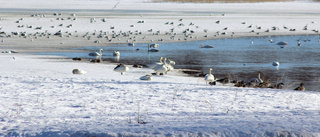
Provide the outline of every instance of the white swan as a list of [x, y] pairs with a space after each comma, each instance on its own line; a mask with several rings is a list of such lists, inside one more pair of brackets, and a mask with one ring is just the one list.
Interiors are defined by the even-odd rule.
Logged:
[[148, 81], [152, 80], [152, 76], [148, 74], [139, 78], [141, 80], [150, 80]]
[[205, 83], [215, 81], [215, 78], [213, 74], [211, 73], [212, 69], [211, 67], [209, 70], [209, 74], [206, 74], [204, 80], [207, 82]]
[[201, 44], [200, 47], [201, 48], [214, 48], [214, 46], [212, 45], [205, 45]]
[[168, 69], [166, 65], [167, 65], [166, 60], [166, 59], [165, 57], [162, 65], [159, 65], [154, 68], [153, 68], [156, 73], [164, 73], [168, 71]]
[[129, 70], [129, 67], [126, 66], [122, 64], [117, 65], [114, 69], [114, 71], [122, 73], [120, 74], [123, 75], [123, 73]]
[[160, 57], [160, 61], [158, 62], [156, 62], [150, 65], [149, 67], [153, 69], [159, 65], [162, 65], [163, 64], [162, 59], [163, 61], [163, 57]]
[[78, 69], [73, 69], [72, 73], [75, 74], [86, 74], [88, 72]]
[[175, 62], [169, 59], [168, 58], [169, 63], [166, 62], [165, 65], [167, 68], [167, 72], [175, 69], [174, 68], [172, 65], [175, 65]]
[[103, 49], [100, 49], [99, 52], [93, 52], [89, 53], [89, 56], [102, 56]]
[[261, 73], [259, 70], [258, 77], [259, 78], [251, 78], [249, 81], [249, 83], [253, 85], [254, 86], [260, 83], [263, 83], [263, 81], [260, 76], [261, 74]]
[[120, 51], [114, 51], [113, 54], [113, 56], [117, 57], [115, 56], [120, 56]]

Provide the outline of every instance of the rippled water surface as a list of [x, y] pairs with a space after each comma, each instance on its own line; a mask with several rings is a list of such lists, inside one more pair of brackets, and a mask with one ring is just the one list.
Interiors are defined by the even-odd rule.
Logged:
[[[165, 57], [176, 62], [175, 68], [192, 69], [200, 70], [204, 73], [208, 72], [209, 68], [213, 68], [212, 73], [218, 78], [226, 77], [226, 73], [230, 73], [234, 79], [243, 80], [247, 80], [251, 78], [256, 77], [259, 71], [263, 72], [263, 78], [272, 82], [283, 82], [286, 84], [286, 88], [292, 89], [299, 85], [301, 81], [304, 82], [307, 89], [311, 90], [320, 91], [320, 44], [318, 35], [312, 35], [308, 36], [288, 36], [266, 37], [249, 37], [229, 39], [219, 39], [215, 40], [173, 43], [160, 43], [159, 52], [148, 52], [147, 44], [137, 44], [133, 47], [129, 46], [126, 44], [117, 44], [106, 47], [85, 47], [78, 50], [89, 50], [86, 52], [82, 52], [72, 53], [68, 52], [62, 53], [40, 53], [43, 54], [49, 54], [73, 57], [80, 57], [84, 58], [88, 57], [88, 52], [93, 51], [98, 50], [101, 48], [104, 49], [103, 56], [104, 60], [108, 60], [128, 64], [150, 64], [159, 60], [160, 57]], [[118, 61], [112, 55], [113, 51], [120, 51], [121, 55]], [[285, 41], [289, 44], [283, 48], [276, 44], [281, 41]], [[201, 44], [207, 44], [214, 45], [214, 48], [200, 48]], [[272, 66], [272, 62], [279, 61], [281, 66], [277, 67]], [[301, 46], [298, 46], [298, 40], [300, 40]], [[270, 42], [271, 39], [274, 43]]]

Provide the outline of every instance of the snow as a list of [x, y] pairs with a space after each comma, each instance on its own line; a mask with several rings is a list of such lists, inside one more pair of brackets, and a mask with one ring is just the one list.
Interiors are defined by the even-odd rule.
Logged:
[[[147, 68], [131, 68], [123, 75], [112, 70], [118, 64], [78, 62], [57, 57], [34, 55], [18, 53], [16, 54], [0, 54], [0, 136], [145, 136], [283, 136], [320, 136], [320, 115], [319, 92], [266, 89], [240, 88], [218, 84], [214, 86], [208, 86], [203, 78], [188, 77], [176, 69], [163, 76], [152, 76], [152, 81], [143, 81], [138, 78], [154, 71]], [[115, 31], [133, 31], [138, 30], [145, 34], [151, 28], [165, 32], [175, 28], [180, 36], [182, 31], [189, 28], [194, 29], [199, 40], [205, 38], [199, 36], [210, 35], [207, 39], [213, 39], [217, 31], [221, 31], [228, 26], [227, 37], [231, 37], [232, 31], [237, 36], [257, 36], [246, 27], [251, 24], [255, 27], [262, 26], [261, 30], [253, 29], [261, 35], [282, 35], [315, 34], [311, 29], [318, 29], [320, 21], [318, 17], [319, 9], [319, 3], [305, 2], [263, 3], [241, 3], [225, 4], [221, 3], [207, 4], [155, 3], [145, 0], [93, 0], [47, 1], [33, 0], [27, 1], [17, 0], [1, 1], [1, 10], [6, 11], [1, 13], [1, 31], [9, 33], [13, 31], [32, 33], [39, 31], [34, 29], [18, 28], [16, 22], [19, 18], [24, 17], [20, 24], [38, 26], [44, 26], [41, 32], [48, 31], [53, 34], [59, 30], [72, 32], [76, 31], [80, 34], [97, 30], [105, 30], [111, 26], [116, 25]], [[2, 38], [1, 49], [17, 49], [22, 52], [31, 52], [47, 50], [53, 51], [62, 48], [75, 47], [80, 43], [87, 46], [98, 46], [80, 38], [54, 37], [50, 39], [40, 37], [36, 39], [12, 38]], [[68, 12], [80, 9], [77, 21], [55, 21], [56, 16], [50, 15], [44, 18], [31, 18], [29, 14], [34, 9], [43, 10], [47, 13], [55, 10]], [[146, 39], [141, 39], [146, 35], [136, 36], [139, 42], [147, 42], [163, 37], [168, 42], [180, 42], [166, 38], [164, 34], [155, 36], [148, 33]], [[98, 21], [88, 26], [91, 16], [82, 13], [81, 9], [87, 10], [98, 20], [104, 17], [108, 17], [108, 23]], [[177, 27], [180, 18], [184, 18], [182, 22], [186, 24], [193, 22], [198, 25], [199, 29], [194, 26]], [[66, 26], [72, 23], [75, 27], [69, 28], [50, 28], [62, 23]], [[72, 75], [72, 69], [79, 69], [88, 73], [81, 75]], [[19, 9], [31, 9], [22, 15], [9, 12]], [[118, 13], [108, 12], [119, 2], [116, 9], [130, 12]], [[277, 26], [282, 29], [268, 33], [264, 33], [265, 29]], [[290, 28], [298, 28], [295, 33], [282, 28], [283, 24]], [[125, 43], [127, 39], [122, 39], [111, 43]], [[143, 19], [147, 23], [141, 24], [132, 23]], [[164, 25], [168, 22], [175, 22], [174, 26]], [[301, 30], [307, 24], [309, 30]], [[219, 24], [213, 23], [218, 20], [222, 22]], [[134, 29], [128, 26], [135, 24]], [[208, 29], [208, 34], [202, 31]], [[63, 15], [64, 19], [70, 15]], [[142, 13], [142, 17], [137, 14]], [[245, 20], [245, 25], [241, 24]]]
[[[244, 88], [219, 85], [213, 86], [207, 86], [203, 78], [186, 77], [176, 70], [163, 76], [153, 76], [152, 81], [141, 81], [140, 77], [151, 72], [149, 68], [132, 68], [123, 75], [112, 70], [117, 64], [101, 64], [71, 61], [63, 59], [45, 59], [46, 57], [24, 54], [2, 54], [0, 60], [1, 64], [0, 81], [1, 90], [0, 101], [1, 136], [26, 135], [49, 136], [47, 135], [59, 136], [88, 134], [93, 135], [133, 135], [164, 136], [189, 135], [196, 136], [200, 135], [233, 136], [273, 136], [284, 134], [319, 136], [320, 116], [319, 92]], [[76, 68], [86, 71], [85, 75], [73, 75], [72, 70]], [[147, 122], [144, 124], [138, 124], [138, 117], [141, 122]]]

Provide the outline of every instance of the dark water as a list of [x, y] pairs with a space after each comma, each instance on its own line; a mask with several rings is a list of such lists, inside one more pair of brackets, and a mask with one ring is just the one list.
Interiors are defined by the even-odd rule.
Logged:
[[[256, 77], [259, 71], [263, 72], [262, 76], [265, 81], [269, 80], [272, 82], [284, 82], [287, 89], [293, 89], [298, 86], [301, 82], [304, 82], [307, 90], [320, 91], [320, 44], [318, 35], [312, 35], [308, 36], [287, 36], [265, 37], [249, 37], [229, 39], [224, 39], [176, 43], [161, 43], [159, 48], [160, 52], [148, 52], [147, 44], [137, 44], [133, 47], [130, 47], [125, 44], [116, 44], [110, 47], [85, 47], [78, 50], [83, 50], [94, 51], [102, 48], [104, 49], [103, 56], [104, 60], [119, 62], [127, 64], [150, 64], [159, 60], [160, 57], [165, 57], [176, 62], [175, 68], [180, 69], [191, 69], [200, 70], [204, 73], [208, 72], [209, 68], [213, 68], [212, 73], [218, 78], [226, 77], [226, 73], [230, 73], [233, 79], [242, 80], [247, 80]], [[65, 53], [42, 53], [45, 54], [49, 54], [73, 57], [88, 57], [88, 52], [71, 53], [67, 52]], [[121, 55], [119, 61], [115, 60], [112, 55], [113, 51], [120, 51]], [[280, 48], [280, 46], [275, 44], [283, 40], [289, 44], [284, 48]], [[214, 45], [214, 48], [200, 48], [201, 44], [207, 44]], [[279, 61], [281, 66], [277, 67], [272, 66], [272, 62]], [[297, 40], [300, 40], [301, 46], [298, 46]], [[273, 43], [269, 42], [271, 38], [275, 42]]]

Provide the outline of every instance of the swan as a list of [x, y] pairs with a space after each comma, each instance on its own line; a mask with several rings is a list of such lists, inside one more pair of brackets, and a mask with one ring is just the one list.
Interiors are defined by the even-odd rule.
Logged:
[[258, 76], [258, 78], [252, 78], [249, 80], [249, 84], [253, 84], [253, 86], [254, 86], [260, 83], [263, 83], [263, 81], [260, 76], [262, 72], [259, 71]]
[[78, 69], [73, 69], [72, 73], [75, 74], [86, 74], [88, 72]]
[[165, 57], [162, 65], [159, 65], [152, 69], [157, 73], [163, 73], [168, 71], [168, 69], [166, 65], [167, 65], [166, 60], [166, 59]]
[[150, 65], [149, 67], [153, 69], [154, 68], [158, 66], [158, 65], [162, 65], [163, 64], [162, 59], [163, 61], [163, 57], [160, 57], [160, 61], [158, 62], [156, 62]]
[[304, 91], [305, 90], [304, 83], [301, 83], [299, 87], [295, 88], [294, 90]]
[[152, 80], [152, 76], [148, 74], [139, 78], [141, 80], [150, 80], [148, 81]]
[[93, 52], [89, 53], [89, 56], [102, 56], [103, 49], [100, 49], [99, 52]]
[[273, 62], [272, 65], [275, 66], [279, 66], [281, 64], [278, 62]]
[[201, 48], [214, 48], [214, 46], [212, 45], [205, 45], [201, 44], [200, 47]]
[[215, 81], [215, 78], [213, 74], [211, 74], [212, 68], [209, 69], [209, 74], [206, 74], [204, 79], [206, 82], [210, 82]]
[[122, 73], [120, 74], [123, 75], [123, 73], [129, 70], [129, 67], [126, 66], [122, 64], [117, 65], [114, 69], [114, 71]]
[[120, 51], [114, 51], [113, 54], [113, 56], [120, 56]]
[[169, 63], [165, 62], [165, 67], [167, 67], [167, 72], [173, 70], [175, 69], [173, 68], [175, 67], [171, 66], [175, 64], [175, 62], [169, 59], [168, 58]]

